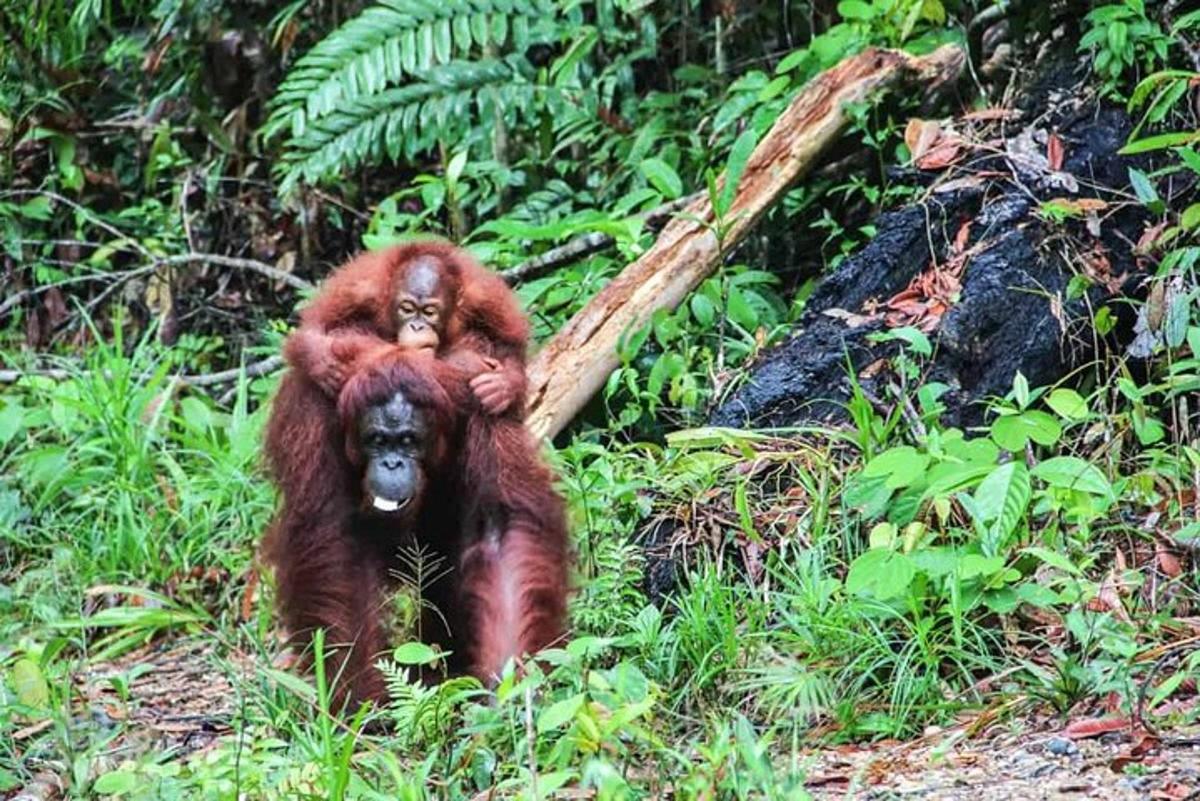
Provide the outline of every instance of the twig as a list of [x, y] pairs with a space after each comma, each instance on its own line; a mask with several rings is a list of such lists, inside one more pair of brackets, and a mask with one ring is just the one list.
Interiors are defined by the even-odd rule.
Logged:
[[533, 717], [532, 688], [527, 685], [525, 689], [525, 699], [524, 720], [526, 731], [530, 776], [530, 787], [533, 798], [538, 798], [538, 772], [536, 756], [536, 732]]
[[563, 265], [608, 248], [616, 242], [613, 236], [604, 233], [592, 232], [575, 238], [563, 245], [550, 250], [501, 273], [506, 282], [511, 285], [540, 277]]
[[[242, 374], [247, 378], [254, 378], [271, 372], [283, 366], [285, 361], [282, 356], [274, 355], [250, 364], [214, 373], [179, 376], [178, 381], [189, 386], [204, 387], [236, 381]], [[53, 380], [65, 380], [82, 374], [82, 371], [63, 368], [45, 368], [41, 369], [20, 370], [16, 369], [0, 370], [0, 384], [12, 384], [24, 378], [35, 377], [47, 378]], [[148, 377], [151, 373], [147, 373], [142, 377]]]
[[280, 355], [274, 355], [241, 367], [229, 369], [215, 373], [184, 376], [181, 380], [192, 386], [207, 386], [225, 383], [236, 380], [244, 374], [246, 378], [254, 378], [274, 371], [284, 365], [284, 358]]
[[154, 264], [124, 271], [91, 273], [79, 276], [74, 276], [52, 283], [15, 292], [0, 304], [0, 317], [29, 298], [56, 288], [72, 284], [93, 281], [107, 281], [124, 282], [140, 275], [152, 272], [156, 269]]
[[246, 270], [258, 273], [289, 285], [299, 290], [309, 290], [314, 288], [314, 284], [304, 279], [260, 261], [252, 259], [204, 253], [189, 253], [172, 256], [154, 258], [154, 265], [167, 266], [194, 263], [207, 263], [229, 268]]
[[[512, 268], [501, 272], [501, 276], [511, 285], [541, 277], [559, 267], [612, 246], [616, 240], [610, 235], [598, 232], [591, 232], [574, 238], [563, 245], [551, 249]], [[662, 204], [645, 214], [645, 224], [652, 229], [661, 228], [675, 213], [700, 197], [701, 192]]]

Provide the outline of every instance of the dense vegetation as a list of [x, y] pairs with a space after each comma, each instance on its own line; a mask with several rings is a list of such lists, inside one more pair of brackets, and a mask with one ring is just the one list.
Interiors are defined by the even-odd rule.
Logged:
[[[1166, 700], [1194, 694], [1200, 654], [1175, 649], [1195, 633], [1200, 506], [1200, 307], [1197, 112], [1200, 16], [1173, 3], [985, 3], [968, 0], [790, 0], [777, 4], [657, 4], [628, 0], [389, 0], [379, 3], [91, 0], [23, 5], [0, 0], [0, 565], [0, 793], [52, 775], [71, 798], [469, 798], [494, 785], [503, 797], [543, 798], [563, 786], [593, 788], [599, 798], [803, 798], [802, 745], [912, 735], [977, 714], [1016, 718], [1038, 703], [1061, 713], [1101, 700], [1118, 712], [1163, 708], [1159, 726], [1194, 727], [1200, 708]], [[278, 665], [269, 575], [258, 576], [253, 552], [275, 502], [259, 466], [259, 433], [278, 372], [269, 368], [307, 287], [355, 250], [430, 231], [460, 241], [501, 270], [590, 232], [608, 234], [614, 245], [516, 287], [543, 341], [655, 237], [647, 213], [713, 184], [815, 74], [869, 45], [927, 52], [948, 41], [996, 49], [979, 30], [1004, 18], [1011, 65], [970, 94], [975, 110], [1003, 106], [1010, 69], [1060, 39], [1095, 69], [1078, 91], [1087, 102], [1125, 105], [1139, 122], [1126, 151], [1153, 155], [1152, 167], [1131, 173], [1129, 198], [1152, 216], [1139, 309], [1150, 324], [1137, 357], [1100, 347], [1094, 362], [1054, 387], [1031, 387], [1020, 374], [972, 430], [941, 422], [938, 386], [921, 382], [934, 337], [900, 326], [894, 368], [911, 382], [911, 397], [851, 399], [843, 426], [778, 433], [705, 429], [706, 413], [741, 379], [742, 366], [785, 336], [815, 282], [871, 236], [874, 215], [917, 195], [904, 130], [921, 97], [856, 110], [854, 128], [826, 165], [797, 186], [687, 302], [621, 342], [621, 364], [600, 396], [551, 448], [571, 510], [578, 561], [570, 646], [551, 655], [552, 668], [484, 691], [471, 679], [423, 687], [405, 669], [437, 657], [413, 642], [399, 648], [388, 670], [396, 703], [367, 717], [331, 715], [327, 677], [299, 677]], [[210, 717], [230, 723], [193, 756], [194, 743], [142, 737], [136, 686], [183, 642], [205, 670], [196, 680], [223, 689]], [[1086, 216], [1089, 210], [1064, 202], [1042, 208], [1048, 220]], [[1106, 306], [1088, 324], [1102, 335], [1118, 323]], [[401, 630], [415, 615], [404, 592], [393, 610]], [[663, 574], [668, 592], [647, 595], [645, 573]], [[176, 696], [205, 695], [186, 682]]]

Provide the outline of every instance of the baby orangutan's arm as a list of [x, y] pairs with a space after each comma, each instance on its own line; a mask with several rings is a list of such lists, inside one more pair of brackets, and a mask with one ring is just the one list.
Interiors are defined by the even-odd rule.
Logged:
[[284, 346], [284, 358], [295, 369], [310, 378], [329, 396], [336, 398], [350, 377], [365, 365], [399, 350], [397, 346], [377, 336], [357, 332], [323, 333], [301, 327], [290, 336]]

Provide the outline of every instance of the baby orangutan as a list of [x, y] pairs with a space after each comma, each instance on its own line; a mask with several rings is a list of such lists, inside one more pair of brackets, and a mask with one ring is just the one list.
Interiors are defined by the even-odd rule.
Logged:
[[338, 269], [326, 282], [322, 291], [301, 316], [301, 326], [287, 341], [284, 353], [289, 362], [335, 398], [353, 373], [392, 354], [426, 349], [472, 376], [469, 385], [483, 411], [495, 417], [507, 413], [519, 419], [524, 411], [525, 357], [530, 328], [511, 291], [501, 278], [482, 267], [464, 251], [446, 243], [430, 241], [407, 244], [360, 256]]

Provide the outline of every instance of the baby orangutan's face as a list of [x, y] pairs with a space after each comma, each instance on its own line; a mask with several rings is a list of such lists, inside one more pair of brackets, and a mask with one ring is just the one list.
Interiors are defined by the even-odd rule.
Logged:
[[436, 352], [444, 339], [446, 322], [451, 312], [451, 298], [449, 282], [443, 275], [440, 262], [434, 257], [420, 256], [405, 266], [404, 272], [397, 284], [395, 303], [397, 334], [397, 345], [408, 350], [428, 349]]

